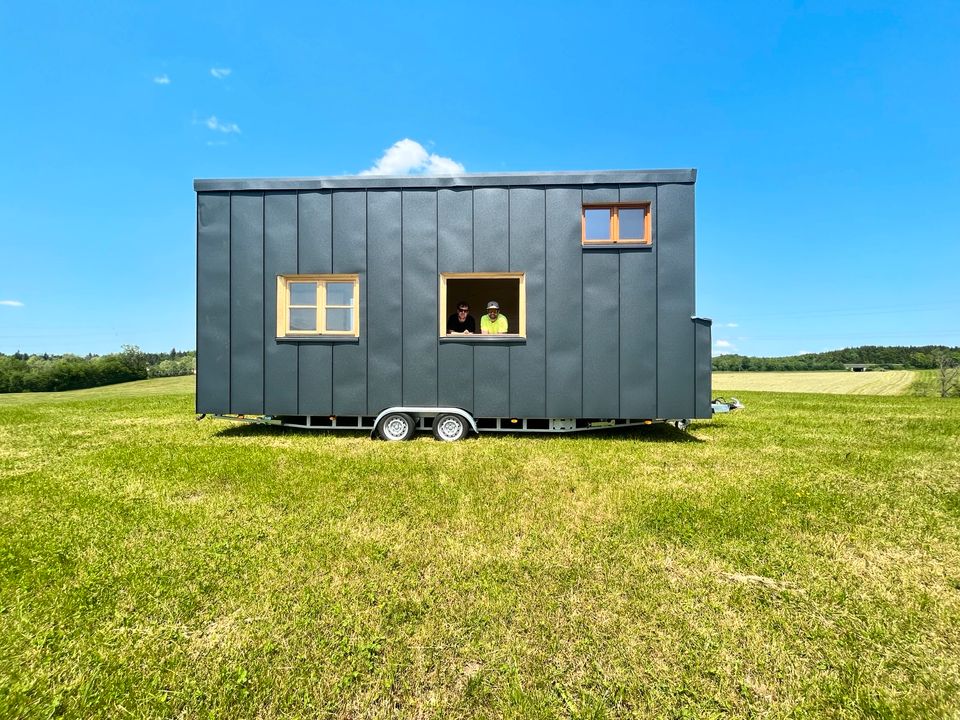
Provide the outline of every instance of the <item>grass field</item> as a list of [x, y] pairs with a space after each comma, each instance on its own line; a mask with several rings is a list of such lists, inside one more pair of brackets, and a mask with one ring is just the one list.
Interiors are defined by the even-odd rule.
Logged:
[[882, 372], [819, 371], [813, 372], [713, 372], [713, 393], [746, 390], [781, 392], [819, 393], [865, 395], [901, 395], [914, 394], [919, 382], [931, 372], [899, 370]]
[[51, 396], [0, 397], [0, 717], [318, 717], [483, 718], [958, 717], [960, 703], [960, 401], [918, 397], [743, 393], [746, 410], [692, 424], [689, 435], [664, 426], [606, 435], [555, 437], [487, 436], [455, 444], [372, 442], [362, 434], [324, 435], [193, 420], [190, 377]]

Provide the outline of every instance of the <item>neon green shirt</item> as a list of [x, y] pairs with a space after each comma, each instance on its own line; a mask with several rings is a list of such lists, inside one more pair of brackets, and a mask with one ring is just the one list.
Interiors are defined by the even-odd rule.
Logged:
[[484, 314], [481, 319], [481, 334], [502, 334], [508, 332], [508, 323], [507, 319], [503, 314], [499, 314], [496, 320], [492, 321], [488, 314]]

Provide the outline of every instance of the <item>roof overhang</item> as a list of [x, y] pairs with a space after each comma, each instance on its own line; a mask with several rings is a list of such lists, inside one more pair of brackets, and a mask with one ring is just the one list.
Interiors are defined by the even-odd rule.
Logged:
[[341, 189], [431, 188], [535, 186], [594, 185], [617, 185], [695, 183], [697, 169], [670, 169], [666, 170], [633, 170], [507, 173], [495, 174], [477, 173], [436, 176], [383, 176], [363, 175], [305, 178], [247, 178], [225, 179], [194, 179], [194, 189], [198, 192], [225, 191], [305, 190]]

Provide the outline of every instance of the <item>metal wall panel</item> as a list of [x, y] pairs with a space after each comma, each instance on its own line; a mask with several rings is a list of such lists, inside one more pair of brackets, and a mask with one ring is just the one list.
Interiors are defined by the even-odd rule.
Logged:
[[[437, 192], [438, 212], [438, 273], [451, 272], [473, 272], [473, 189], [442, 189]], [[473, 412], [474, 378], [474, 349], [472, 345], [463, 343], [442, 343], [438, 350], [438, 405], [458, 407]], [[478, 308], [471, 308], [472, 315], [479, 322]]]
[[[507, 188], [479, 188], [474, 190], [474, 267], [477, 272], [503, 272], [509, 270], [509, 194]], [[476, 415], [483, 417], [509, 416], [510, 358], [510, 346], [485, 344], [474, 347], [474, 406]], [[479, 327], [483, 308], [478, 308], [476, 319]], [[516, 327], [517, 318], [507, 318], [512, 327]]]
[[506, 417], [510, 415], [509, 396], [510, 347], [503, 345], [484, 345], [474, 347], [475, 366], [474, 395], [473, 405], [475, 417]]
[[264, 348], [263, 325], [263, 299], [261, 292], [263, 285], [263, 194], [254, 194], [234, 193], [231, 203], [231, 413], [258, 414], [263, 413], [263, 360]]
[[[402, 288], [404, 303], [402, 317], [403, 339], [403, 403], [409, 405], [437, 405], [438, 352], [437, 293], [437, 194], [435, 190], [404, 190], [402, 194], [403, 217]], [[379, 292], [396, 292], [396, 288], [380, 288]]]
[[197, 370], [196, 411], [200, 413], [222, 414], [230, 412], [230, 196], [226, 193], [204, 193], [197, 196]]
[[619, 193], [619, 187], [616, 185], [602, 185], [598, 186], [586, 186], [582, 188], [582, 204], [588, 204], [609, 203], [614, 204], [618, 202], [620, 198]]
[[656, 232], [656, 185], [640, 186], [621, 186], [620, 201], [626, 203], [651, 202], [653, 244], [648, 248], [624, 249], [620, 251], [620, 413], [623, 418], [654, 418], [657, 414], [657, 290], [656, 255], [657, 251]]
[[694, 314], [694, 260], [693, 185], [670, 184], [659, 187], [657, 196], [658, 214], [658, 416], [667, 419], [690, 418], [694, 413], [695, 376], [694, 357], [694, 328], [689, 318]]
[[[328, 191], [316, 192], [301, 192], [299, 196], [298, 217], [298, 274], [324, 274], [332, 272], [332, 193]], [[299, 406], [298, 415], [329, 415], [333, 413], [332, 389], [332, 346], [328, 344], [302, 343], [298, 345], [299, 365]]]
[[696, 389], [695, 410], [691, 417], [700, 418], [712, 418], [711, 408], [712, 392], [712, 365], [711, 342], [712, 330], [710, 320], [699, 319], [695, 321], [696, 349]]
[[545, 190], [537, 188], [511, 188], [510, 193], [510, 245], [510, 271], [525, 273], [526, 302], [526, 343], [510, 347], [509, 391], [510, 395], [509, 415], [517, 417], [544, 417], [546, 412], [546, 337], [545, 333], [546, 321], [545, 278], [546, 269], [545, 246]]
[[619, 417], [619, 356], [619, 252], [606, 250], [583, 250], [583, 415], [587, 417]]
[[546, 416], [551, 417], [582, 417], [582, 389], [583, 375], [582, 356], [583, 338], [582, 329], [581, 200], [582, 194], [580, 188], [552, 187], [546, 189], [546, 293]]
[[264, 360], [264, 412], [269, 415], [298, 415], [298, 353], [296, 345], [276, 342], [277, 320], [277, 275], [293, 273], [297, 268], [297, 197], [295, 193], [284, 192], [280, 193], [267, 193], [264, 198], [264, 267], [263, 288], [264, 310], [263, 314]]
[[367, 261], [366, 240], [366, 191], [336, 191], [332, 199], [332, 273], [359, 273], [360, 289], [359, 293], [360, 337], [357, 343], [338, 343], [333, 345], [333, 414], [338, 415], [367, 415], [367, 362], [368, 328], [366, 315], [370, 291], [366, 270]]
[[402, 227], [401, 190], [372, 190], [367, 193], [368, 301], [367, 312], [368, 382], [368, 412], [373, 415], [388, 407], [402, 404], [403, 394], [403, 346], [402, 321], [404, 309], [402, 287]]
[[474, 269], [478, 272], [494, 272], [507, 271], [509, 267], [509, 197], [508, 190], [504, 188], [479, 188], [474, 190]]

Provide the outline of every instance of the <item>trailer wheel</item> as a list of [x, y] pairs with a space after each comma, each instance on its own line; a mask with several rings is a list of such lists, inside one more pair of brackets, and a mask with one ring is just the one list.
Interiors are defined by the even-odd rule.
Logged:
[[675, 421], [674, 424], [677, 429], [682, 431], [686, 431], [690, 424], [690, 419], [681, 419]]
[[433, 435], [435, 439], [439, 441], [452, 442], [459, 440], [465, 437], [468, 431], [467, 421], [462, 416], [451, 413], [437, 415], [433, 423]]
[[411, 439], [415, 431], [415, 423], [413, 419], [409, 414], [401, 412], [392, 412], [385, 415], [377, 425], [376, 431], [380, 438], [387, 441], [402, 441]]

